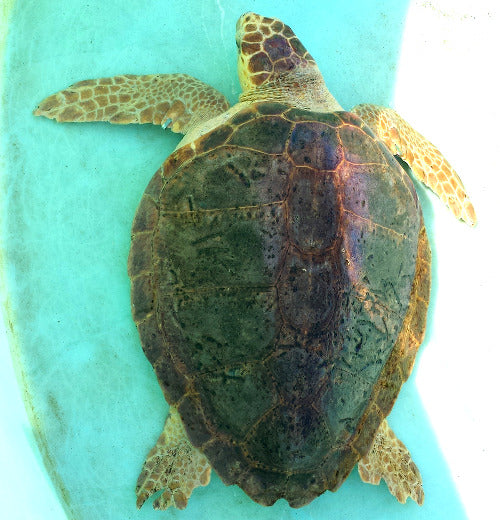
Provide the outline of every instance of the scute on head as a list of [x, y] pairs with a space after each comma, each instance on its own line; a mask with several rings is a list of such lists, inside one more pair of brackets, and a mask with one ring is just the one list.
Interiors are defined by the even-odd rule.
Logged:
[[247, 91], [260, 86], [272, 79], [300, 67], [304, 69], [313, 67], [316, 71], [317, 67], [314, 60], [301, 43], [290, 28], [278, 19], [274, 18], [264, 17], [254, 13], [246, 13], [239, 18], [236, 29], [236, 42], [238, 49], [238, 74], [243, 91]]

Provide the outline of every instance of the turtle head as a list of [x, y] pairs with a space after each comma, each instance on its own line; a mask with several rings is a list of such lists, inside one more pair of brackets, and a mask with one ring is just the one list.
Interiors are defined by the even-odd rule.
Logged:
[[[319, 87], [321, 91], [320, 97], [324, 97], [325, 91], [332, 100], [333, 98], [327, 90], [320, 72], [315, 61], [296, 36], [292, 29], [277, 18], [264, 17], [254, 13], [246, 13], [239, 18], [236, 28], [236, 42], [238, 50], [238, 75], [243, 92], [239, 101], [274, 100], [278, 99], [292, 103], [305, 94], [301, 91], [312, 90], [313, 95], [317, 94], [314, 87]], [[308, 108], [309, 100], [303, 105]]]
[[239, 18], [236, 29], [236, 42], [238, 49], [238, 74], [243, 91], [263, 85], [277, 76], [283, 76], [297, 70], [317, 69], [316, 63], [294, 33], [291, 28], [276, 18], [264, 17], [254, 13], [246, 13]]

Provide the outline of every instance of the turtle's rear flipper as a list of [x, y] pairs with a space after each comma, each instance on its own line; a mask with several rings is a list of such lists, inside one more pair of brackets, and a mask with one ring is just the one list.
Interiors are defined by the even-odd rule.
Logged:
[[396, 437], [385, 419], [379, 427], [370, 451], [358, 462], [358, 470], [362, 480], [368, 483], [378, 485], [382, 477], [386, 482], [390, 491], [400, 503], [405, 503], [409, 496], [420, 505], [424, 504], [424, 494], [420, 472], [412, 460], [409, 452], [405, 445]]
[[451, 210], [456, 217], [471, 225], [476, 224], [476, 215], [472, 204], [458, 175], [438, 149], [429, 141], [415, 130], [396, 112], [392, 109], [370, 104], [361, 104], [355, 106], [351, 111], [359, 116], [376, 134], [383, 141], [393, 154], [397, 155], [407, 162], [415, 176], [437, 194], [440, 198]]
[[169, 127], [175, 132], [185, 133], [200, 121], [207, 120], [226, 111], [229, 107], [229, 103], [219, 91], [193, 77], [183, 74], [142, 75], [126, 75], [82, 81], [44, 99], [33, 114], [53, 119], [59, 122], [82, 122], [105, 121], [117, 124], [150, 123]]
[[171, 408], [162, 433], [157, 442], [146, 458], [136, 486], [137, 505], [140, 509], [148, 498], [159, 490], [164, 492], [154, 501], [153, 508], [158, 509], [166, 509], [171, 506], [181, 509], [185, 508], [193, 490], [197, 487], [207, 485], [210, 480], [211, 467], [205, 456], [188, 441], [179, 413], [173, 408]]

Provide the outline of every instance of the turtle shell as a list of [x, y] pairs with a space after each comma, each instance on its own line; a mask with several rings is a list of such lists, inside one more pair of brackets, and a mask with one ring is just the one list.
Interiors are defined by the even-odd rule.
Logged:
[[370, 447], [378, 426], [391, 409], [403, 382], [408, 376], [424, 329], [428, 290], [428, 249], [419, 203], [412, 182], [387, 149], [357, 117], [347, 112], [315, 113], [275, 103], [259, 103], [234, 114], [227, 122], [173, 153], [153, 177], [141, 201], [133, 225], [129, 272], [132, 282], [132, 307], [144, 350], [155, 371], [167, 401], [178, 409], [190, 441], [201, 450], [226, 484], [238, 484], [253, 500], [268, 506], [283, 497], [294, 507], [302, 506], [327, 489], [336, 490]]

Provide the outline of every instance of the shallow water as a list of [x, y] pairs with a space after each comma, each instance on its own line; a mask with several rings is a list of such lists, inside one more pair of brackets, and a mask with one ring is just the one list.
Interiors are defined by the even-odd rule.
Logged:
[[[355, 470], [337, 493], [327, 493], [300, 510], [293, 510], [282, 500], [269, 509], [256, 505], [237, 487], [225, 487], [215, 475], [209, 486], [195, 491], [186, 511], [155, 512], [148, 501], [140, 512], [135, 509], [134, 487], [143, 459], [161, 431], [167, 408], [151, 368], [142, 353], [129, 307], [129, 285], [126, 269], [131, 223], [138, 201], [150, 177], [180, 139], [151, 125], [119, 127], [105, 124], [61, 125], [31, 116], [40, 99], [79, 80], [125, 73], [186, 72], [213, 85], [235, 103], [239, 92], [235, 61], [234, 26], [239, 15], [248, 10], [279, 17], [292, 27], [319, 64], [326, 81], [341, 104], [347, 108], [361, 101], [391, 104], [407, 4], [400, 1], [317, 2], [305, 12], [286, 3], [258, 1], [210, 2], [153, 0], [146, 5], [137, 1], [18, 0], [11, 15], [4, 70], [6, 81], [2, 118], [6, 189], [3, 212], [4, 224], [5, 285], [8, 291], [9, 317], [13, 323], [12, 350], [21, 370], [36, 439], [69, 519], [116, 519], [181, 517], [280, 519], [363, 518], [441, 518], [444, 503], [448, 519], [465, 517], [446, 465], [416, 391], [413, 376], [403, 390], [391, 417], [391, 424], [411, 450], [424, 478], [426, 501], [424, 509], [411, 502], [401, 507], [385, 487], [362, 484]], [[433, 213], [425, 192], [419, 190], [432, 236]], [[426, 342], [433, 334], [432, 316]]]

